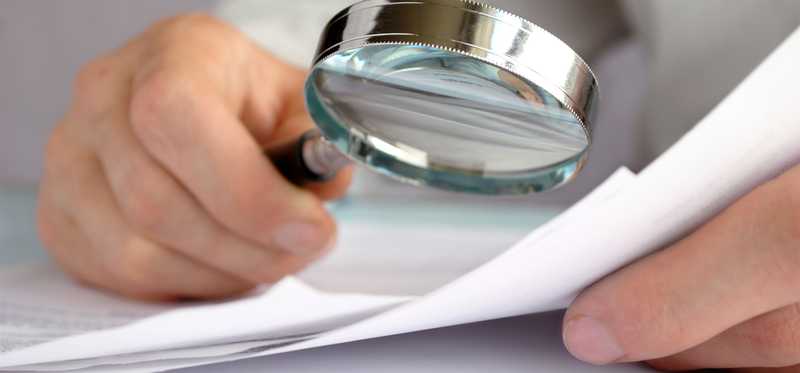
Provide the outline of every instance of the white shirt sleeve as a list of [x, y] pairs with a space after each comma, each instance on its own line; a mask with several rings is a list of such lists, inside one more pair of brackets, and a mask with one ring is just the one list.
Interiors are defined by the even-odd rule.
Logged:
[[217, 8], [217, 16], [233, 24], [258, 43], [272, 53], [286, 60], [299, 66], [308, 67], [316, 51], [318, 40], [325, 25], [337, 12], [352, 4], [353, 0], [223, 0]]

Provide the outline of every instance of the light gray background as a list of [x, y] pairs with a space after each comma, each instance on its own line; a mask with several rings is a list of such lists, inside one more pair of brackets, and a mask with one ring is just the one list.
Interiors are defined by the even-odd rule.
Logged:
[[89, 0], [71, 1], [22, 0], [1, 0], [0, 5], [0, 184], [35, 182], [39, 177], [42, 151], [31, 151], [30, 147], [42, 148], [50, 128], [60, 117], [68, 105], [72, 78], [81, 65], [95, 56], [119, 45], [157, 19], [184, 11], [211, 9], [216, 0], [196, 0], [164, 1], [150, 0], [128, 1]]

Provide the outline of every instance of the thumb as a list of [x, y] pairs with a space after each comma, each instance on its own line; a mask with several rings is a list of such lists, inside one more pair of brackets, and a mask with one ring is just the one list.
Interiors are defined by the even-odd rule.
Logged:
[[796, 250], [798, 200], [796, 196], [800, 172], [800, 167], [755, 190], [685, 239], [610, 276], [584, 292], [573, 304], [565, 317], [564, 330], [565, 343], [572, 354], [582, 360], [597, 364], [651, 360], [673, 355], [699, 345], [730, 328], [759, 315], [795, 303], [800, 289], [800, 276], [796, 269], [800, 264], [800, 256]]
[[[251, 76], [242, 115], [242, 120], [261, 147], [267, 151], [284, 147], [297, 141], [304, 133], [316, 127], [306, 109], [303, 90], [307, 71], [291, 65], [278, 59], [266, 52], [260, 50], [255, 53], [255, 62], [250, 72]], [[344, 195], [351, 182], [353, 174], [353, 167], [347, 167], [338, 172], [335, 178], [324, 182], [310, 183], [303, 186], [322, 200], [331, 200], [339, 198]]]

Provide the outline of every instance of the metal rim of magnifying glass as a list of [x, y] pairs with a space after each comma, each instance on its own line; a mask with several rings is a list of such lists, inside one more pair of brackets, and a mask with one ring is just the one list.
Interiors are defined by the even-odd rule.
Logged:
[[[497, 8], [469, 0], [365, 0], [340, 11], [327, 25], [321, 39], [306, 86], [306, 101], [310, 114], [326, 139], [335, 145], [348, 157], [377, 171], [413, 184], [430, 186], [453, 191], [495, 195], [527, 194], [555, 189], [574, 179], [585, 164], [592, 141], [592, 125], [599, 93], [596, 77], [586, 62], [565, 43], [544, 29], [518, 16]], [[588, 145], [583, 151], [568, 159], [548, 166], [524, 171], [484, 173], [480, 175], [435, 164], [420, 164], [418, 159], [404, 156], [405, 150], [372, 135], [342, 127], [337, 119], [326, 108], [312, 84], [318, 73], [316, 68], [327, 59], [337, 54], [367, 47], [380, 45], [417, 46], [438, 49], [473, 58], [501, 69], [548, 93], [573, 115], [584, 131]], [[455, 29], [428, 22], [392, 22], [399, 17], [407, 18], [420, 15], [433, 9], [461, 19], [461, 25]], [[475, 176], [481, 176], [482, 183], [475, 183]], [[365, 157], [371, 157], [371, 162], [364, 162]]]

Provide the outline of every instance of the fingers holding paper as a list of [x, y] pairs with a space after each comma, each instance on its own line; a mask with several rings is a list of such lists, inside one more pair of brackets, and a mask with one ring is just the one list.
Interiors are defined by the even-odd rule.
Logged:
[[688, 370], [706, 368], [737, 368], [790, 367], [800, 364], [800, 237], [800, 166], [753, 191], [685, 239], [606, 278], [583, 293], [573, 304], [565, 317], [564, 330], [565, 345], [577, 358], [596, 364], [606, 364], [618, 362], [649, 361], [658, 368], [673, 370]]

